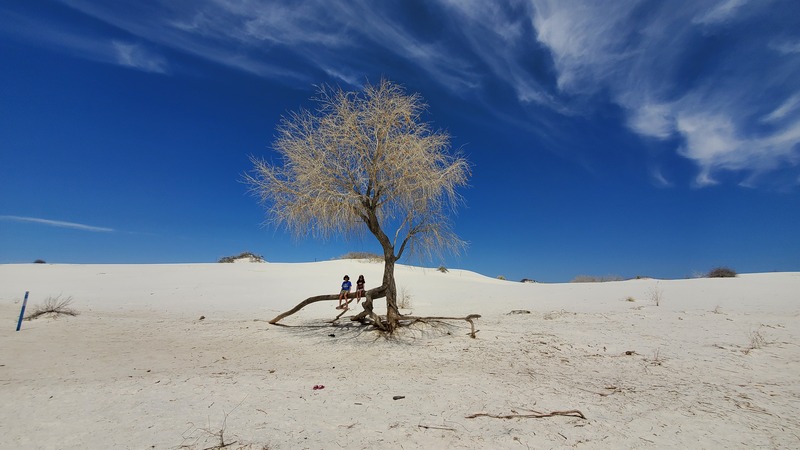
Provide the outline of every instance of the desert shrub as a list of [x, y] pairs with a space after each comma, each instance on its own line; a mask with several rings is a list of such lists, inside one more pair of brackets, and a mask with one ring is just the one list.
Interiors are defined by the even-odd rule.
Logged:
[[34, 264], [46, 264], [46, 261], [45, 261], [41, 259], [38, 259], [34, 261]]
[[334, 259], [345, 260], [352, 260], [350, 259], [358, 260], [365, 259], [374, 262], [380, 262], [384, 261], [384, 257], [375, 253], [367, 252], [359, 251], [361, 252], [351, 252]]
[[574, 278], [569, 282], [576, 283], [599, 282], [621, 281], [624, 279], [617, 275], [599, 276], [583, 275], [579, 275]]
[[48, 297], [42, 304], [35, 307], [26, 315], [24, 319], [29, 321], [45, 315], [50, 315], [56, 317], [59, 315], [64, 315], [75, 316], [79, 313], [70, 308], [72, 297], [68, 297], [65, 299], [61, 299], [61, 295], [54, 297]]
[[236, 256], [229, 256], [218, 259], [218, 263], [233, 263], [241, 259], [248, 259], [252, 262], [265, 262], [264, 256], [257, 255], [251, 252], [244, 252]]
[[710, 278], [721, 278], [736, 277], [737, 273], [732, 268], [722, 266], [715, 268], [708, 272], [707, 277]]
[[505, 281], [506, 279], [506, 277], [502, 275], [498, 275], [496, 278], [499, 280], [501, 280]]
[[536, 281], [532, 279], [527, 278], [523, 278], [521, 281], [521, 283], [536, 283]]
[[574, 283], [582, 283], [593, 282], [597, 282], [601, 281], [597, 277], [586, 275], [577, 275], [569, 282]]
[[443, 265], [440, 265], [437, 270], [442, 273], [448, 273], [448, 269]]

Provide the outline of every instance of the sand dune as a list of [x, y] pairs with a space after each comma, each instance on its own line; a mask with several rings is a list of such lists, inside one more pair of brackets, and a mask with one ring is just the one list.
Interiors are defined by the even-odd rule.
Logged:
[[[6, 324], [0, 331], [0, 448], [94, 449], [123, 448], [208, 448], [220, 444], [219, 431], [228, 447], [262, 449], [401, 448], [800, 448], [800, 345], [800, 273], [745, 274], [733, 279], [653, 280], [576, 284], [529, 284], [491, 279], [472, 272], [397, 266], [397, 281], [412, 313], [419, 315], [480, 315], [478, 339], [469, 339], [467, 323], [415, 326], [388, 340], [346, 320], [334, 325], [324, 323], [336, 315], [335, 302], [314, 304], [275, 327], [265, 322], [309, 296], [337, 292], [342, 275], [365, 275], [368, 288], [380, 281], [383, 266], [361, 260], [298, 264], [91, 265], [0, 265], [0, 312]], [[31, 292], [29, 307], [55, 296], [71, 297], [79, 316], [27, 320], [19, 333], [14, 330], [25, 290]], [[478, 413], [504, 416], [579, 410], [586, 417], [503, 418], [468, 416]]]

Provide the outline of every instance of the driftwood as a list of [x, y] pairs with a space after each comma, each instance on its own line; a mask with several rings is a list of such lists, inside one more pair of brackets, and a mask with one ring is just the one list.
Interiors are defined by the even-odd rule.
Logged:
[[466, 416], [465, 417], [469, 419], [479, 417], [486, 417], [502, 419], [523, 418], [542, 418], [558, 416], [578, 417], [586, 420], [586, 418], [582, 412], [578, 410], [569, 410], [565, 411], [555, 411], [548, 413], [542, 413], [533, 411], [529, 414], [518, 414], [496, 415], [485, 413], [477, 413]]
[[[277, 316], [268, 322], [271, 324], [276, 324], [281, 320], [300, 311], [303, 308], [311, 304], [321, 301], [339, 300], [339, 294], [328, 294], [326, 295], [313, 296], [301, 302], [293, 308]], [[356, 293], [348, 293], [348, 305], [350, 300], [357, 298]], [[381, 298], [379, 297], [373, 297], [369, 294], [375, 291], [377, 291], [381, 288], [379, 288], [368, 291], [365, 297], [369, 296], [372, 298]]]
[[[350, 320], [364, 323], [368, 321], [377, 328], [383, 331], [387, 331], [387, 328], [382, 319], [373, 310], [373, 300], [387, 296], [385, 286], [382, 286], [366, 291], [363, 304], [363, 311], [352, 317]], [[464, 317], [441, 317], [433, 316], [429, 317], [421, 316], [400, 316], [400, 321], [411, 321], [411, 323], [441, 320], [465, 320], [470, 324], [471, 328], [470, 337], [476, 338], [476, 333], [480, 330], [476, 330], [473, 320], [482, 317], [478, 314], [471, 314]], [[275, 325], [281, 320], [296, 313], [306, 306], [321, 301], [330, 301], [339, 299], [339, 294], [329, 294], [310, 297], [300, 303], [293, 308], [273, 318], [269, 323]], [[346, 306], [350, 304], [352, 300], [357, 298], [356, 293], [348, 293]], [[349, 309], [344, 309], [336, 317], [329, 322], [334, 323], [346, 313]]]

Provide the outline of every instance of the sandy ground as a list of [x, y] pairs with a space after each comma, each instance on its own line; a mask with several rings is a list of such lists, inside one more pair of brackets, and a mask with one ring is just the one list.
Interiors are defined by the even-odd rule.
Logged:
[[[800, 273], [746, 274], [735, 279], [657, 280], [571, 284], [526, 284], [496, 280], [469, 272], [397, 267], [398, 286], [407, 298], [408, 311], [420, 315], [460, 315], [479, 313], [477, 340], [469, 338], [467, 322], [415, 326], [388, 340], [344, 320], [333, 326], [324, 322], [335, 316], [334, 303], [314, 304], [275, 327], [265, 322], [310, 295], [336, 292], [343, 273], [366, 275], [369, 288], [380, 278], [382, 265], [364, 262], [340, 261], [308, 264], [94, 265], [0, 265], [0, 369], [0, 448], [29, 449], [141, 449], [212, 448], [222, 440], [230, 448], [274, 449], [387, 448], [800, 448], [800, 440]], [[14, 331], [25, 289], [31, 291], [29, 310], [49, 296], [71, 297], [79, 316], [25, 320], [21, 332]], [[578, 409], [586, 418], [567, 416], [504, 419], [470, 414], [520, 415]]]

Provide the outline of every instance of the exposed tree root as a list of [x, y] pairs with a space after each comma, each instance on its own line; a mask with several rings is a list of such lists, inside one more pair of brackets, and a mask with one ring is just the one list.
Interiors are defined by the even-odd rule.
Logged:
[[419, 322], [425, 323], [429, 321], [452, 320], [465, 320], [470, 324], [471, 328], [470, 337], [474, 339], [476, 337], [476, 333], [481, 330], [476, 330], [473, 320], [482, 317], [478, 314], [471, 314], [465, 317], [444, 317], [432, 316], [428, 317], [410, 316], [402, 316], [402, 320], [410, 320], [412, 324]]
[[566, 411], [555, 411], [548, 413], [544, 413], [533, 411], [529, 414], [517, 414], [497, 415], [486, 413], [475, 413], [464, 417], [469, 419], [479, 417], [486, 417], [502, 419], [523, 418], [544, 418], [558, 416], [578, 417], [586, 420], [586, 418], [582, 412], [578, 410], [568, 410]]

